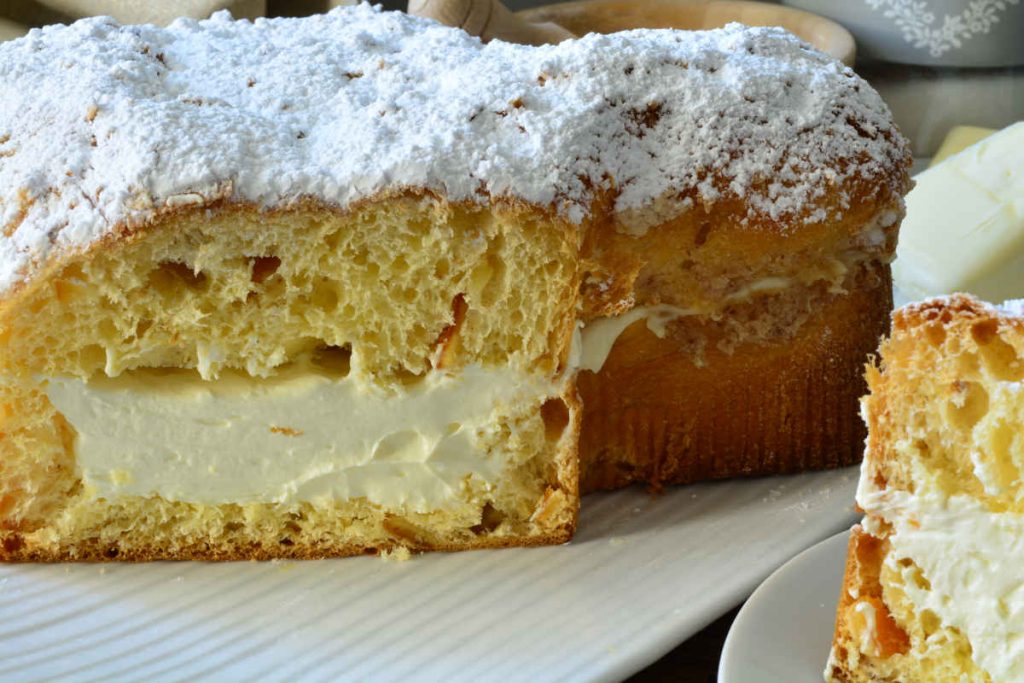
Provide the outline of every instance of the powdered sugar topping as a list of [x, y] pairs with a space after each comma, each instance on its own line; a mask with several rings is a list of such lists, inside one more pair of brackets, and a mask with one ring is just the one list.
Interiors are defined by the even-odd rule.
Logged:
[[383, 13], [362, 4], [312, 18], [234, 21], [224, 13], [205, 21], [179, 20], [168, 28], [121, 25], [106, 17], [38, 30], [0, 47], [0, 292], [7, 289], [54, 255], [80, 249], [121, 228], [143, 224], [165, 209], [226, 198], [274, 207], [307, 195], [341, 206], [382, 191], [421, 186], [460, 200], [507, 196], [554, 207], [574, 222], [584, 221], [598, 192], [611, 192], [620, 215], [666, 199], [675, 211], [739, 196], [761, 220], [818, 222], [843, 209], [822, 199], [853, 178], [879, 182], [906, 163], [907, 149], [879, 95], [847, 69], [779, 29], [730, 27], [708, 32], [634, 31], [537, 48], [494, 42], [485, 46], [462, 32], [399, 13]]
[[997, 307], [1002, 314], [1007, 316], [1016, 317], [1024, 319], [1024, 299], [1007, 300]]

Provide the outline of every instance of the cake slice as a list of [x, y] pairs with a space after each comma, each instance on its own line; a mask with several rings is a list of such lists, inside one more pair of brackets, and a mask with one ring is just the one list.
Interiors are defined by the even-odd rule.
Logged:
[[313, 20], [179, 22], [167, 30], [97, 19], [42, 30], [0, 48], [2, 238], [0, 242], [0, 555], [8, 560], [315, 558], [390, 550], [446, 550], [566, 542], [576, 526], [578, 407], [570, 356], [579, 294], [579, 225], [547, 204], [473, 194], [481, 187], [463, 169], [448, 169], [450, 183], [388, 183], [389, 160], [415, 164], [419, 134], [406, 123], [408, 137], [387, 143], [388, 115], [408, 106], [415, 117], [430, 109], [402, 99], [396, 73], [419, 73], [412, 56], [389, 72], [386, 64], [434, 39], [454, 43], [453, 58], [478, 57], [479, 45], [456, 33], [362, 7]]
[[0, 312], [0, 449], [4, 555], [9, 559], [221, 559], [328, 556], [381, 551], [397, 546], [426, 550], [565, 542], [573, 531], [578, 503], [576, 478], [577, 400], [567, 365], [577, 287], [573, 230], [527, 208], [466, 206], [419, 193], [366, 202], [346, 212], [315, 201], [272, 210], [228, 203], [175, 206], [136, 230], [56, 263], [5, 299]]
[[852, 533], [826, 680], [848, 682], [887, 681], [1012, 681], [1024, 679], [1024, 597], [1024, 488], [1021, 473], [1024, 462], [1024, 301], [994, 307], [962, 294], [907, 306], [894, 314], [892, 337], [881, 345], [881, 363], [868, 369], [870, 393], [862, 403], [870, 434], [856, 499], [865, 519]]

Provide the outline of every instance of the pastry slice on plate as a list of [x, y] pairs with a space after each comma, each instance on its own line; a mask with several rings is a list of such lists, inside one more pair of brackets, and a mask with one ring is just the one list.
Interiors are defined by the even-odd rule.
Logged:
[[964, 294], [906, 306], [894, 315], [892, 337], [882, 344], [880, 362], [867, 372], [871, 393], [862, 402], [870, 433], [857, 496], [865, 520], [853, 530], [826, 679], [839, 682], [898, 681], [1017, 681], [1024, 676], [1024, 478], [1024, 301], [992, 307]]

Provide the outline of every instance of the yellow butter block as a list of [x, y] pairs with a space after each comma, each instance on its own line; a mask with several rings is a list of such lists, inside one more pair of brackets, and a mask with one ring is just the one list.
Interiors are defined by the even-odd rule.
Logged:
[[993, 134], [997, 130], [972, 126], [957, 126], [949, 131], [938, 150], [929, 162], [929, 167], [934, 166], [942, 161]]

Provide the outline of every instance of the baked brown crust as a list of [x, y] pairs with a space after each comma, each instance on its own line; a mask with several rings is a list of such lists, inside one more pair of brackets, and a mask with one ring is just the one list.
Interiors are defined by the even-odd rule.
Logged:
[[[710, 206], [695, 201], [692, 211], [670, 215], [649, 230], [632, 230], [629, 216], [618, 215], [594, 222], [584, 243], [583, 320], [619, 315], [641, 306], [668, 305], [694, 312], [669, 325], [667, 337], [660, 340], [639, 321], [621, 334], [599, 373], [581, 372], [579, 385], [585, 408], [581, 448], [582, 492], [645, 482], [655, 487], [713, 478], [785, 473], [855, 464], [861, 457], [865, 430], [858, 416], [858, 399], [867, 389], [861, 371], [887, 330], [892, 306], [890, 262], [894, 253], [905, 193], [911, 188], [909, 154], [895, 154], [881, 175], [851, 179], [807, 209], [843, 218], [815, 223], [805, 216], [774, 218], [750, 213], [742, 199], [725, 196]], [[756, 296], [747, 303], [730, 303], [730, 296], [765, 278], [789, 280], [789, 290], [777, 296]], [[744, 328], [729, 322], [739, 318], [756, 321]], [[903, 143], [896, 135], [889, 140], [894, 150]], [[840, 204], [842, 194], [856, 198], [847, 205]], [[638, 217], [639, 224], [654, 223], [649, 217]]]
[[888, 265], [878, 265], [866, 270], [851, 293], [828, 295], [820, 309], [802, 325], [792, 338], [782, 338], [773, 342], [740, 344], [729, 354], [708, 343], [703, 367], [693, 364], [687, 343], [696, 333], [714, 336], [720, 332], [697, 319], [681, 318], [661, 340], [641, 322], [631, 325], [618, 339], [600, 373], [581, 372], [578, 382], [585, 409], [581, 444], [582, 466], [581, 489], [585, 492], [647, 481], [653, 487], [726, 477], [777, 474], [850, 465], [860, 461], [866, 430], [858, 415], [858, 400], [865, 391], [862, 366], [887, 328], [892, 296]]
[[711, 205], [700, 204], [696, 197], [688, 197], [695, 205], [690, 211], [669, 213], [656, 223], [659, 206], [631, 214], [616, 214], [613, 210], [615, 195], [606, 195], [596, 203], [581, 252], [584, 266], [582, 320], [620, 313], [638, 305], [668, 304], [690, 309], [699, 304], [702, 311], [721, 311], [723, 295], [764, 276], [793, 276], [804, 282], [831, 278], [836, 258], [851, 258], [891, 262], [895, 251], [898, 229], [904, 210], [902, 198], [911, 187], [909, 155], [901, 163], [887, 167], [885, 176], [857, 179], [841, 189], [855, 199], [848, 208], [840, 209], [835, 194], [805, 207], [808, 212], [843, 213], [839, 221], [813, 222], [804, 215], [774, 219], [749, 212], [746, 202], [727, 197]]
[[865, 577], [873, 576], [875, 580], [875, 595], [880, 595], [881, 589], [877, 584], [882, 558], [882, 554], [876, 550], [878, 540], [865, 533], [861, 526], [855, 525], [850, 531], [842, 584], [839, 594], [832, 647], [826, 671], [826, 677], [838, 683], [846, 683], [853, 680], [845, 664], [849, 659], [847, 647], [851, 641], [852, 635], [850, 631], [849, 612], [855, 601], [853, 597], [868, 587]]
[[[883, 562], [888, 550], [888, 542], [866, 532], [860, 525], [851, 529], [843, 581], [838, 603], [832, 651], [825, 677], [836, 683], [854, 683], [875, 680], [869, 671], [850, 669], [850, 662], [859, 660], [863, 655], [851, 656], [851, 650], [857, 651], [862, 640], [868, 641], [878, 657], [882, 659], [907, 652], [910, 644], [907, 633], [897, 624], [884, 601], [883, 590], [880, 577]], [[875, 611], [874, 631], [863, 637], [861, 625], [854, 622], [857, 618], [856, 605], [860, 602], [868, 603]]]
[[578, 511], [570, 522], [549, 533], [519, 537], [482, 537], [470, 543], [434, 543], [409, 535], [396, 535], [394, 539], [372, 545], [290, 545], [236, 544], [229, 547], [210, 544], [198, 544], [177, 548], [172, 552], [166, 546], [158, 544], [136, 544], [127, 548], [93, 539], [76, 543], [73, 551], [67, 548], [53, 552], [25, 544], [22, 535], [15, 533], [5, 535], [0, 553], [0, 562], [108, 562], [113, 561], [142, 562], [171, 560], [176, 561], [230, 561], [283, 559], [300, 560], [326, 559], [362, 555], [380, 555], [404, 548], [416, 553], [434, 551], [448, 552], [515, 547], [531, 547], [562, 544], [571, 540], [576, 528]]

